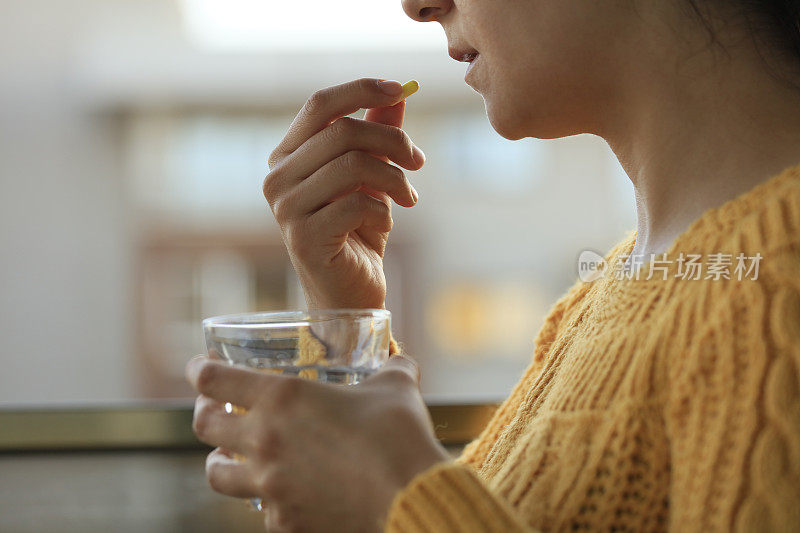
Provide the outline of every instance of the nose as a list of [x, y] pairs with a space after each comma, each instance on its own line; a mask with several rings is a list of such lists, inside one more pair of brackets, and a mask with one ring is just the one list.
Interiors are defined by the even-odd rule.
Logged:
[[402, 0], [402, 5], [407, 16], [416, 21], [421, 22], [427, 22], [436, 21], [446, 14], [452, 6], [452, 0]]

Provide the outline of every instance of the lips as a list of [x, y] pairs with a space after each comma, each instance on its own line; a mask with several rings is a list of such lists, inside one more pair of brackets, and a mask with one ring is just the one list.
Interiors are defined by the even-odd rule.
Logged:
[[471, 70], [472, 70], [476, 60], [479, 56], [479, 52], [475, 49], [467, 46], [454, 45], [449, 47], [448, 50], [450, 57], [457, 61], [468, 63], [465, 75], [465, 82], [471, 85], [468, 80]]
[[477, 53], [469, 62], [468, 66], [465, 73], [464, 80], [468, 85], [473, 86], [473, 83], [470, 83], [470, 75], [474, 68], [476, 64], [477, 60], [480, 57]]
[[478, 51], [472, 48], [450, 47], [448, 50], [450, 57], [457, 61], [471, 63], [478, 55]]

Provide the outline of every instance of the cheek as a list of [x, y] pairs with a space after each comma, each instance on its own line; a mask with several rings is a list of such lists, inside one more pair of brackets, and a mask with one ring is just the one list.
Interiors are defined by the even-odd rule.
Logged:
[[584, 132], [589, 125], [595, 123], [597, 103], [605, 99], [614, 79], [619, 76], [618, 65], [620, 61], [608, 44], [613, 37], [624, 38], [616, 19], [621, 14], [611, 13], [609, 4], [595, 0], [571, 0], [567, 2], [553, 2], [522, 0], [508, 0], [503, 10], [496, 7], [502, 3], [481, 4], [491, 16], [475, 22], [471, 29], [476, 39], [475, 44], [486, 60], [476, 78], [476, 89], [484, 98], [487, 114], [494, 129], [502, 136], [512, 140], [524, 137], [553, 138]]
[[493, 128], [503, 137], [512, 140], [528, 137], [547, 139], [563, 137], [585, 132], [590, 124], [594, 124], [597, 105], [604, 97], [602, 74], [597, 72], [597, 67], [587, 63], [582, 54], [567, 45], [563, 47], [543, 47], [525, 54], [508, 53], [499, 57], [489, 57], [481, 76], [479, 90], [484, 99], [487, 114]]
[[480, 84], [477, 91], [483, 96], [487, 116], [494, 130], [503, 137], [510, 140], [514, 140], [532, 135], [530, 128], [531, 111], [536, 104], [536, 89], [529, 70], [519, 68], [524, 63], [515, 61], [512, 55], [498, 61], [491, 57], [482, 67], [487, 67], [481, 71]]

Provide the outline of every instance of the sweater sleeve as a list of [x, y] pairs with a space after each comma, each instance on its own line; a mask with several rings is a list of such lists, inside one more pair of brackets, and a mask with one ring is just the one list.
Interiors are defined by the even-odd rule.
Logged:
[[504, 500], [493, 494], [477, 476], [474, 470], [468, 465], [447, 462], [440, 463], [417, 475], [404, 490], [395, 497], [388, 514], [385, 531], [389, 533], [524, 533], [534, 533], [538, 531], [525, 525]]
[[671, 484], [669, 494], [669, 530], [682, 532], [763, 531], [800, 531], [800, 342], [800, 248], [795, 244], [763, 257], [759, 279], [708, 283], [702, 305], [695, 310], [706, 326], [681, 360], [672, 363], [665, 416], [671, 459]]

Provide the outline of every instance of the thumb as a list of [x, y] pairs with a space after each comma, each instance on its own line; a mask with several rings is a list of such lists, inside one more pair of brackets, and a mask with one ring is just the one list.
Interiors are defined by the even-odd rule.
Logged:
[[405, 377], [411, 379], [418, 387], [420, 379], [420, 371], [418, 363], [408, 356], [401, 354], [396, 354], [389, 357], [388, 361], [379, 369], [375, 376], [382, 375], [385, 377], [401, 374]]
[[401, 128], [403, 123], [405, 106], [406, 100], [404, 99], [391, 106], [374, 108], [367, 109], [364, 116], [364, 120]]
[[[367, 109], [364, 116], [364, 120], [398, 127], [402, 127], [405, 107], [405, 98], [399, 102], [391, 106]], [[360, 188], [375, 198], [382, 199], [385, 203], [390, 204], [389, 198], [387, 194], [364, 186]], [[384, 162], [389, 163], [389, 159], [385, 156], [381, 156], [374, 154], [369, 154]]]

